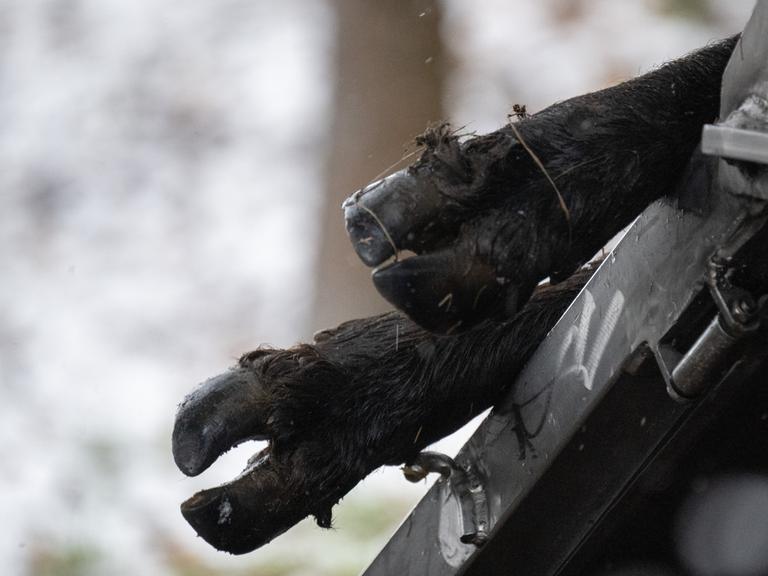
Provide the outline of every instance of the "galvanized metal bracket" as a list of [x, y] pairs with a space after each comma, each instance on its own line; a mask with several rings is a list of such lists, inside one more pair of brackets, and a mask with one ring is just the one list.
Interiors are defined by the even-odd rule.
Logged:
[[718, 312], [688, 351], [682, 356], [668, 345], [661, 342], [657, 356], [670, 393], [677, 400], [688, 400], [700, 395], [712, 384], [713, 374], [720, 374], [727, 365], [729, 357], [740, 342], [760, 328], [760, 316], [756, 297], [731, 283], [731, 263], [733, 254], [743, 244], [743, 237], [753, 235], [764, 223], [765, 202], [768, 198], [768, 82], [761, 82], [754, 86], [738, 107], [719, 125], [704, 125], [701, 146], [703, 154], [721, 158], [718, 175], [722, 193], [730, 193], [752, 201], [745, 201], [739, 231], [712, 255], [708, 264], [707, 286]]
[[706, 154], [735, 160], [768, 164], [768, 133], [761, 131], [741, 129], [723, 125], [713, 125], [709, 124], [704, 126], [702, 138], [702, 151]]

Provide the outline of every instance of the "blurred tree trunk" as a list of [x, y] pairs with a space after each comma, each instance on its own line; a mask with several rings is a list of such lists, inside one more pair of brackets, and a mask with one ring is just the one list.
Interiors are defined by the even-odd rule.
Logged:
[[390, 307], [376, 292], [370, 280], [370, 270], [359, 262], [346, 236], [340, 205], [343, 199], [367, 183], [413, 148], [413, 138], [422, 132], [427, 124], [442, 119], [441, 98], [444, 61], [439, 32], [439, 16], [437, 8], [431, 0], [384, 2], [373, 0], [334, 0], [337, 28], [337, 70], [334, 117], [330, 139], [325, 184], [326, 194], [323, 208], [320, 247], [317, 263], [313, 330], [333, 325], [345, 320], [385, 310]]

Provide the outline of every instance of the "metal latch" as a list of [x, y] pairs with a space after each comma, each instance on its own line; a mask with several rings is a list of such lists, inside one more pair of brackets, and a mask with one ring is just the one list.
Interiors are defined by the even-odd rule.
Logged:
[[[733, 350], [739, 342], [760, 328], [760, 306], [749, 292], [732, 284], [730, 278], [732, 271], [729, 258], [717, 253], [710, 259], [707, 285], [718, 312], [691, 347], [673, 367], [667, 367], [664, 371], [668, 375], [668, 386], [671, 394], [678, 399], [689, 399], [697, 397], [708, 388], [725, 368]], [[766, 304], [766, 297], [762, 297], [760, 304]], [[670, 356], [662, 354], [662, 358]]]
[[465, 544], [473, 544], [478, 547], [482, 547], [488, 540], [489, 520], [489, 511], [486, 493], [480, 476], [469, 461], [464, 468], [460, 466], [455, 460], [446, 455], [436, 452], [424, 451], [417, 455], [414, 461], [403, 468], [404, 477], [411, 482], [417, 482], [423, 479], [431, 472], [440, 474], [442, 481], [451, 482], [451, 488], [458, 497], [461, 506], [462, 524], [462, 534], [459, 540]]

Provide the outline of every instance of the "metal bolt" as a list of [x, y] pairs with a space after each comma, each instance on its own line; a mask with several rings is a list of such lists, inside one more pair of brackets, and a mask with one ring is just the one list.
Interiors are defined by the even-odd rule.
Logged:
[[749, 321], [756, 311], [756, 305], [753, 299], [749, 297], [744, 297], [735, 301], [732, 307], [733, 316], [742, 323], [746, 323]]

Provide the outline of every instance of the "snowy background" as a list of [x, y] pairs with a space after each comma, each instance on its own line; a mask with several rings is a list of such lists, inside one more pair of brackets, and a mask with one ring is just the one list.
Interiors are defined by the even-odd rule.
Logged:
[[[323, 225], [316, 216], [325, 199], [321, 181], [334, 91], [334, 12], [331, 0], [187, 0], [0, 0], [0, 566], [6, 575], [151, 574], [166, 575], [239, 574], [282, 575], [352, 574], [360, 572], [427, 486], [404, 483], [397, 470], [378, 472], [356, 489], [337, 511], [336, 530], [325, 532], [306, 522], [262, 550], [241, 558], [216, 553], [196, 537], [178, 513], [178, 504], [194, 491], [228, 480], [242, 468], [254, 445], [233, 450], [200, 478], [188, 479], [175, 469], [170, 454], [170, 432], [177, 403], [196, 383], [227, 368], [241, 353], [264, 342], [283, 347], [308, 338], [319, 327], [311, 324], [317, 238]], [[445, 0], [434, 7], [441, 12], [442, 39], [452, 62], [443, 100], [448, 118], [479, 133], [503, 125], [513, 103], [526, 104], [530, 113], [554, 101], [620, 81], [742, 27], [752, 7], [751, 1]], [[466, 431], [444, 445], [455, 451]]]

